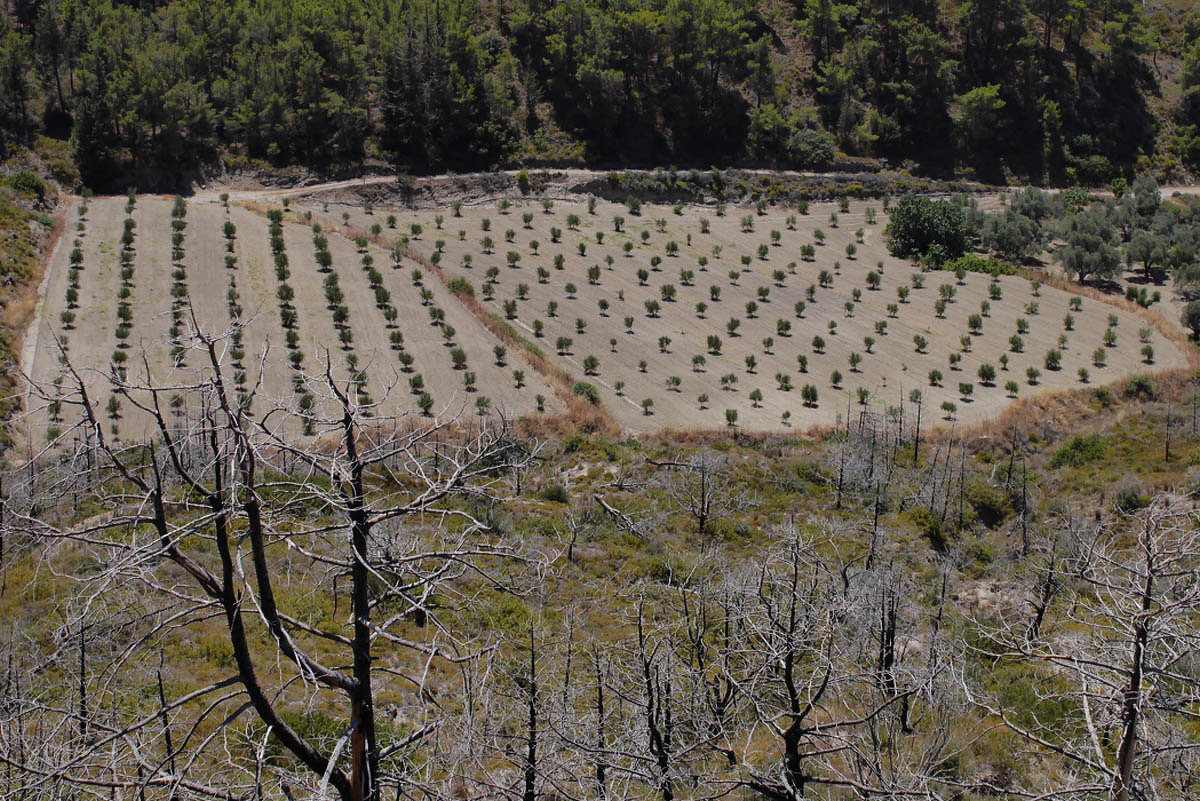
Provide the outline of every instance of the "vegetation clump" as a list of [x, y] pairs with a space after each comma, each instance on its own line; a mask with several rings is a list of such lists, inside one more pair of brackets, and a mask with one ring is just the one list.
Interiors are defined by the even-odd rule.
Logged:
[[932, 199], [922, 195], [910, 195], [901, 199], [892, 212], [887, 231], [889, 252], [899, 257], [920, 259], [940, 268], [946, 261], [962, 257], [968, 248], [966, 220], [960, 208], [948, 201]]
[[1075, 467], [1105, 458], [1107, 451], [1107, 445], [1105, 440], [1101, 435], [1093, 433], [1086, 435], [1077, 435], [1055, 451], [1049, 462], [1051, 468], [1059, 468], [1065, 466], [1071, 466]]

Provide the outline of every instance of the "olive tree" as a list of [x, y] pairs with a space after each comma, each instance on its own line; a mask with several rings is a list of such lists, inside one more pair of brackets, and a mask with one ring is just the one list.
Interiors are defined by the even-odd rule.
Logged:
[[1115, 228], [1102, 207], [1094, 207], [1065, 218], [1060, 234], [1066, 243], [1055, 251], [1055, 257], [1067, 272], [1075, 275], [1080, 283], [1093, 276], [1103, 280], [1111, 279], [1120, 273], [1122, 266], [1120, 255], [1112, 243], [1115, 236]]

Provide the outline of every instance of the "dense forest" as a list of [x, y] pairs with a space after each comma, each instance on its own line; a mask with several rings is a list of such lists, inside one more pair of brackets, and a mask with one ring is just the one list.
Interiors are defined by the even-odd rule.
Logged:
[[273, 167], [300, 165], [328, 172], [384, 162], [413, 173], [477, 169], [514, 164], [742, 164], [811, 169], [881, 158], [937, 172], [974, 171], [983, 179], [1098, 184], [1140, 169], [1175, 178], [1200, 165], [1200, 12], [1184, 3], [1125, 0], [795, 0], [789, 4], [735, 0], [522, 0], [481, 4], [474, 0], [341, 0], [329, 3], [231, 0], [12, 0], [0, 14], [0, 125], [9, 145], [44, 135], [71, 142], [83, 183], [98, 188], [135, 180], [171, 185], [214, 165]]

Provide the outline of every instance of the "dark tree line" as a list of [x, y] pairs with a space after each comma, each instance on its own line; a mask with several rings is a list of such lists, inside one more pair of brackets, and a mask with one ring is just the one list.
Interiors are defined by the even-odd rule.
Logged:
[[[1200, 216], [1200, 201], [1185, 195], [1164, 198], [1154, 178], [1139, 174], [1130, 185], [1123, 178], [1112, 181], [1110, 193], [1098, 194], [1076, 186], [1056, 194], [1030, 186], [1009, 195], [1004, 211], [984, 214], [976, 200], [961, 194], [944, 201], [916, 195], [904, 196], [891, 211], [887, 228], [888, 246], [893, 255], [917, 259], [931, 266], [963, 267], [987, 272], [1008, 269], [1003, 263], [1020, 264], [1036, 257], [1047, 249], [1067, 274], [1081, 281], [1110, 283], [1131, 272], [1127, 296], [1145, 307], [1161, 299], [1162, 290], [1153, 290], [1171, 279], [1178, 294], [1191, 302], [1200, 294], [1200, 238], [1197, 233]], [[959, 260], [972, 248], [997, 257], [1001, 261], [980, 261], [974, 252]], [[1195, 314], [1196, 326], [1185, 320], [1187, 327], [1200, 328], [1200, 305]]]
[[[277, 165], [347, 166], [380, 155], [413, 172], [485, 168], [532, 158], [576, 162], [704, 165], [746, 161], [780, 166], [821, 167], [836, 153], [918, 160], [939, 169], [968, 165], [991, 178], [1004, 169], [1052, 183], [1104, 183], [1149, 158], [1152, 166], [1200, 162], [1200, 53], [1196, 41], [1200, 18], [1153, 17], [1135, 0], [1082, 3], [974, 0], [953, 4], [931, 0], [809, 0], [763, 9], [742, 0], [523, 0], [486, 6], [470, 0], [315, 3], [180, 0], [141, 3], [43, 0], [13, 3], [0, 16], [0, 128], [11, 143], [41, 132], [71, 140], [84, 183], [98, 187], [126, 180], [139, 169], [171, 182], [223, 154]], [[1159, 57], [1180, 63], [1181, 100], [1171, 108], [1173, 127], [1154, 119], [1147, 97], [1160, 93]]]

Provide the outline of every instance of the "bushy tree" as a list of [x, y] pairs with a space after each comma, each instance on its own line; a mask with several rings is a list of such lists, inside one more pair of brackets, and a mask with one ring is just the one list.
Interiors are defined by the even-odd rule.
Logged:
[[1119, 252], [1112, 244], [1115, 234], [1114, 227], [1103, 207], [1094, 206], [1088, 209], [1069, 216], [1064, 221], [1061, 234], [1066, 243], [1055, 252], [1055, 257], [1069, 273], [1074, 274], [1081, 283], [1092, 276], [1102, 279], [1111, 279], [1120, 273], [1122, 265]]
[[1038, 222], [1057, 215], [1061, 210], [1061, 204], [1055, 196], [1037, 187], [1028, 187], [1014, 193], [1008, 207], [1015, 213]]
[[891, 220], [886, 229], [889, 251], [898, 257], [927, 259], [939, 266], [945, 261], [963, 255], [967, 248], [967, 229], [966, 220], [961, 208], [952, 203], [917, 195], [908, 195], [901, 199], [891, 213]]
[[832, 163], [835, 156], [833, 142], [827, 134], [819, 130], [803, 128], [792, 134], [788, 141], [787, 147], [789, 159], [794, 167], [801, 169], [816, 169], [826, 167]]
[[981, 240], [984, 247], [1009, 261], [1019, 262], [1039, 252], [1044, 245], [1041, 225], [1038, 221], [1009, 208], [1003, 215], [991, 215], [984, 223]]
[[1200, 301], [1190, 301], [1182, 312], [1181, 319], [1182, 324], [1191, 331], [1193, 339], [1200, 339]]
[[1152, 273], [1156, 268], [1164, 265], [1168, 258], [1168, 242], [1151, 231], [1139, 230], [1133, 234], [1125, 249], [1126, 258], [1131, 262], [1140, 263], [1145, 276], [1148, 280], [1152, 278]]

